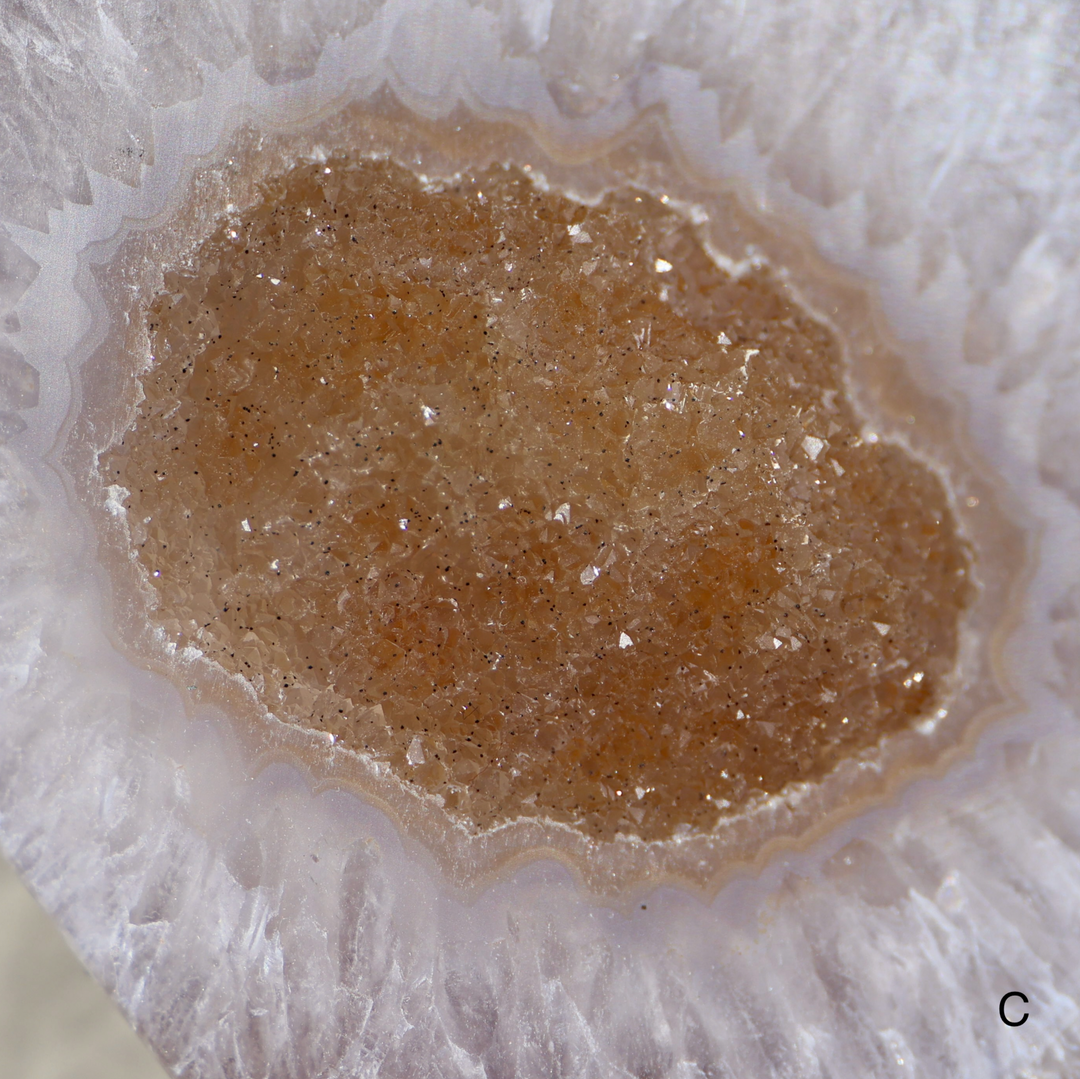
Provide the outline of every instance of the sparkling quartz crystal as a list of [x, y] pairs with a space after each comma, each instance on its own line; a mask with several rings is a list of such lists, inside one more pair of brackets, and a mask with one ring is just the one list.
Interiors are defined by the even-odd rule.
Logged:
[[957, 655], [959, 618], [969, 592], [967, 560], [940, 480], [901, 448], [859, 435], [833, 335], [792, 302], [763, 268], [734, 277], [711, 261], [686, 219], [652, 198], [624, 191], [590, 207], [537, 187], [522, 172], [501, 169], [427, 185], [390, 162], [333, 160], [299, 167], [264, 187], [257, 205], [222, 222], [185, 270], [171, 271], [148, 317], [153, 356], [135, 426], [103, 463], [110, 482], [128, 492], [133, 544], [158, 603], [152, 617], [175, 647], [191, 645], [255, 685], [269, 710], [382, 760], [467, 822], [484, 828], [529, 814], [580, 824], [590, 835], [667, 838], [680, 826], [701, 830], [798, 780], [809, 781], [936, 708]]

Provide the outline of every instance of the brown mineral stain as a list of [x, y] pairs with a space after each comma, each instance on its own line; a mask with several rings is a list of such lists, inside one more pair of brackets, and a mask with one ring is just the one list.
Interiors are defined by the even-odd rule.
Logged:
[[260, 203], [203, 242], [190, 268], [171, 272], [149, 316], [154, 357], [135, 424], [103, 461], [111, 480], [130, 490], [129, 517], [137, 552], [158, 599], [151, 617], [178, 646], [193, 645], [253, 685], [268, 710], [390, 764], [396, 775], [442, 797], [450, 814], [483, 829], [526, 815], [574, 823], [590, 836], [663, 839], [686, 827], [698, 833], [797, 781], [812, 781], [936, 708], [957, 657], [959, 619], [971, 596], [969, 559], [938, 477], [899, 447], [863, 439], [843, 382], [837, 341], [758, 269], [735, 279], [710, 260], [685, 217], [652, 198], [625, 191], [592, 208], [539, 188], [521, 171], [497, 169], [434, 185], [389, 162], [331, 160], [266, 183]]

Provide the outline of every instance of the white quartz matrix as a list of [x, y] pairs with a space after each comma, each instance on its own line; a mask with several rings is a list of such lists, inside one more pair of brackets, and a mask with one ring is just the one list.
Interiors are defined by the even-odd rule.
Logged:
[[[937, 5], [860, 0], [741, 3], [729, 0], [190, 0], [186, 2], [31, 0], [0, 6], [0, 449], [0, 844], [98, 978], [177, 1075], [201, 1079], [577, 1077], [584, 1079], [1051, 1077], [1080, 1075], [1080, 411], [1080, 15], [1069, 0], [963, 0]], [[286, 763], [256, 770], [219, 714], [185, 715], [176, 687], [124, 659], [108, 638], [107, 588], [78, 511], [48, 460], [74, 400], [71, 373], [92, 350], [96, 297], [84, 271], [132, 221], [162, 214], [185, 166], [248, 120], [268, 130], [389, 85], [409, 107], [435, 119], [458, 107], [535, 121], [567, 144], [624, 130], [644, 109], [660, 111], [673, 143], [701, 174], [739, 178], [760, 205], [802, 223], [823, 255], [875, 284], [895, 332], [941, 385], [965, 401], [965, 422], [1031, 540], [1032, 564], [1003, 657], [1021, 707], [987, 728], [977, 748], [939, 778], [919, 781], [894, 803], [842, 824], [804, 853], [775, 858], [762, 873], [733, 880], [709, 904], [673, 888], [652, 889], [619, 910], [590, 900], [556, 863], [527, 865], [476, 896], [454, 893], [425, 849], [402, 839], [378, 810], [343, 791], [319, 790]], [[998, 1000], [1010, 989], [1027, 994], [1029, 1021], [1013, 1029], [999, 1019]]]

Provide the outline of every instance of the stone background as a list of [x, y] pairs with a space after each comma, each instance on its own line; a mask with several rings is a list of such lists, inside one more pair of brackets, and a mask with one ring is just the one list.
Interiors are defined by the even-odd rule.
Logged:
[[118, 1009], [78, 961], [56, 927], [38, 905], [6, 861], [0, 860], [0, 1074], [10, 1079], [165, 1079], [166, 1072], [123, 1018]]

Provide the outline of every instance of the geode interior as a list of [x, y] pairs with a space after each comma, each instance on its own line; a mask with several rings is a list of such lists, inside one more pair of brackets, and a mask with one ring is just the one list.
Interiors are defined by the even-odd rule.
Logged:
[[628, 833], [650, 841], [710, 828], [797, 781], [813, 781], [939, 706], [957, 658], [960, 618], [971, 597], [970, 560], [939, 477], [902, 447], [860, 434], [834, 333], [799, 306], [762, 265], [735, 275], [711, 259], [689, 219], [662, 200], [625, 188], [590, 206], [538, 184], [523, 170], [494, 167], [435, 183], [386, 160], [341, 157], [301, 165], [263, 184], [255, 206], [226, 215], [186, 267], [170, 270], [148, 317], [152, 354], [135, 423], [101, 465], [127, 501], [132, 541], [154, 595], [151, 617], [173, 647], [194, 647], [253, 686], [268, 711], [378, 760], [440, 800], [451, 816], [481, 830], [528, 815], [575, 825], [595, 839]]

